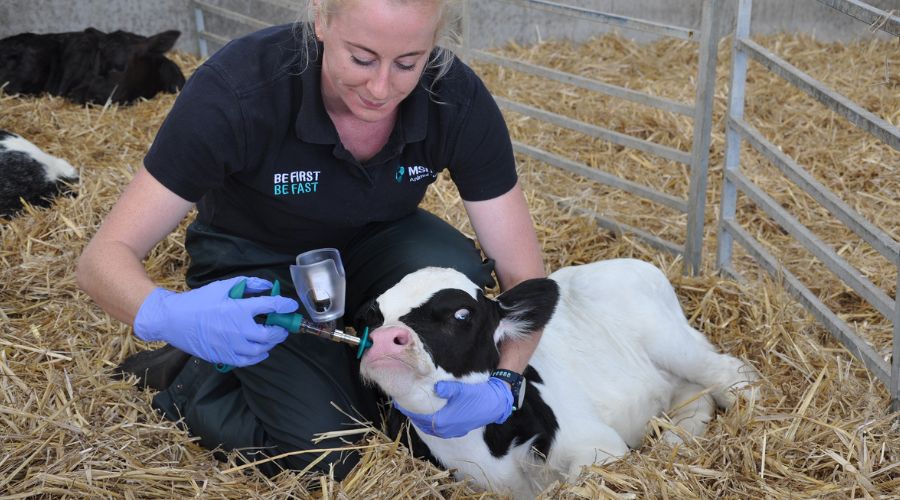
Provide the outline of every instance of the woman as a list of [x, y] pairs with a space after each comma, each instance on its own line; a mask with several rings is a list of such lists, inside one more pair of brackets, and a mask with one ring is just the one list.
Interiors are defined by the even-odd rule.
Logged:
[[[159, 391], [152, 404], [170, 418], [179, 419], [209, 448], [240, 449], [251, 460], [298, 450], [339, 446], [337, 439], [313, 444], [314, 434], [343, 429], [355, 418], [376, 419], [376, 396], [358, 383], [358, 362], [350, 348], [308, 335], [287, 335], [285, 329], [256, 325], [253, 315], [297, 310], [288, 269], [297, 254], [316, 248], [339, 248], [347, 273], [346, 322], [365, 322], [366, 303], [416, 269], [432, 265], [457, 268], [483, 287], [494, 285], [493, 270], [503, 289], [545, 273], [526, 202], [518, 185], [508, 132], [492, 98], [471, 70], [436, 45], [453, 21], [448, 0], [310, 0], [308, 23], [266, 29], [230, 43], [199, 68], [181, 92], [136, 175], [83, 253], [78, 266], [78, 284], [111, 315], [134, 326], [135, 335], [146, 341], [166, 341], [168, 347], [131, 357], [122, 367]], [[540, 336], [502, 345], [500, 367], [514, 376], [458, 387], [437, 387], [449, 403], [434, 415], [409, 415], [422, 430], [449, 438], [486, 424], [505, 420], [512, 408], [511, 382], [524, 370]], [[198, 215], [187, 230], [185, 245], [191, 259], [185, 280], [191, 291], [178, 293], [156, 286], [140, 261], [178, 225], [196, 203]], [[417, 206], [440, 170], [447, 168], [457, 186], [486, 260], [468, 238]], [[285, 286], [284, 296], [229, 300], [229, 288], [245, 276], [252, 291], [266, 290], [276, 278]], [[295, 454], [259, 465], [265, 473], [305, 468], [317, 455]], [[316, 466], [343, 478], [355, 459], [332, 454]], [[225, 374], [214, 370], [214, 362], [239, 367]]]

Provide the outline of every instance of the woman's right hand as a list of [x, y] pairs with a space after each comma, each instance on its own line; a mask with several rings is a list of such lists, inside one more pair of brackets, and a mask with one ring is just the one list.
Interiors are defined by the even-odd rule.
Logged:
[[154, 289], [140, 306], [134, 322], [135, 335], [144, 341], [165, 341], [183, 351], [213, 363], [222, 363], [238, 367], [256, 364], [268, 358], [268, 351], [287, 337], [288, 333], [283, 327], [257, 324], [253, 316], [271, 313], [291, 313], [299, 308], [295, 300], [280, 296], [260, 296], [243, 299], [233, 299], [229, 297], [229, 290], [242, 279], [247, 281], [247, 292], [256, 293], [271, 289], [272, 283], [260, 278], [236, 277], [214, 282], [190, 291], [178, 293], [161, 288]]

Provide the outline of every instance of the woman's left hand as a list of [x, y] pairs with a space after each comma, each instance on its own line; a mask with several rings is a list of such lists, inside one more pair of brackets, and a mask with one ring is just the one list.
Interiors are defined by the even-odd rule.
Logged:
[[448, 400], [444, 407], [432, 414], [420, 414], [411, 412], [394, 403], [395, 408], [408, 417], [418, 429], [427, 434], [442, 438], [452, 438], [461, 437], [473, 430], [494, 423], [499, 424], [505, 422], [512, 412], [513, 400], [511, 391], [508, 385], [500, 379], [491, 377], [488, 381], [474, 384], [451, 381], [441, 381], [436, 383], [434, 389], [438, 396]]

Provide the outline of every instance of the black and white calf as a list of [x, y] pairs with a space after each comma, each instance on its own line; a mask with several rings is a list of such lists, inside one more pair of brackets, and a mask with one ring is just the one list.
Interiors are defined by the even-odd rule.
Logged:
[[22, 200], [37, 206], [49, 206], [54, 196], [62, 193], [71, 194], [71, 185], [77, 182], [79, 178], [77, 171], [66, 161], [46, 153], [32, 143], [16, 134], [0, 129], [0, 216], [12, 216], [22, 208]]
[[[499, 360], [497, 344], [543, 327], [543, 336], [525, 374], [527, 380], [524, 405], [504, 423], [477, 429], [460, 438], [442, 439], [418, 432], [437, 460], [487, 489], [512, 492], [516, 498], [530, 498], [555, 479], [575, 479], [584, 465], [611, 461], [640, 446], [652, 417], [665, 413], [689, 435], [701, 435], [717, 406], [727, 408], [735, 401], [735, 389], [748, 389], [756, 377], [754, 368], [731, 356], [718, 353], [704, 336], [688, 324], [670, 282], [658, 268], [638, 260], [620, 259], [561, 269], [546, 279], [527, 280], [491, 301], [464, 275], [452, 269], [430, 268], [412, 273], [376, 299], [380, 326], [371, 332], [372, 346], [362, 358], [361, 376], [377, 384], [402, 407], [416, 413], [433, 413], [447, 402], [434, 394], [433, 387], [438, 380], [485, 381]], [[670, 431], [662, 437], [678, 443], [680, 436]]]

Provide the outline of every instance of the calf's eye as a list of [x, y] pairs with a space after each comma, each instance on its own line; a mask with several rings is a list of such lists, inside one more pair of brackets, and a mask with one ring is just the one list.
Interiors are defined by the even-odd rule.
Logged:
[[458, 310], [454, 313], [454, 317], [456, 320], [463, 321], [469, 319], [470, 315], [470, 311], [467, 309], [463, 308]]

